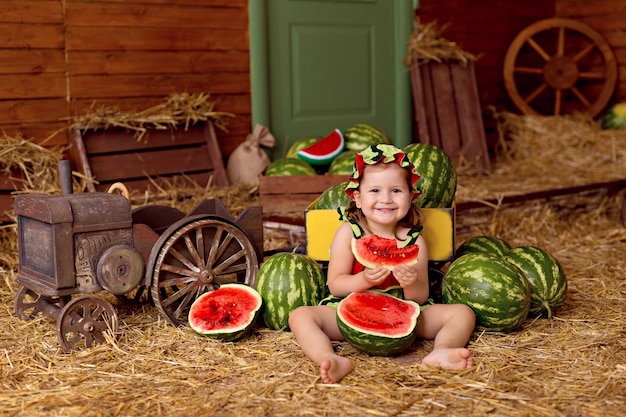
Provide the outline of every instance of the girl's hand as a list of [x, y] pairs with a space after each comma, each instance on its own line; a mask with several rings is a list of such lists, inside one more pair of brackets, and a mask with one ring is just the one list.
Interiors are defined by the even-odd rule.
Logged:
[[403, 288], [409, 287], [418, 282], [419, 276], [419, 271], [416, 265], [400, 265], [395, 267], [393, 272], [394, 276]]
[[390, 275], [390, 271], [382, 267], [378, 267], [374, 269], [368, 268], [363, 269], [363, 278], [371, 288], [372, 287], [383, 283], [385, 279]]

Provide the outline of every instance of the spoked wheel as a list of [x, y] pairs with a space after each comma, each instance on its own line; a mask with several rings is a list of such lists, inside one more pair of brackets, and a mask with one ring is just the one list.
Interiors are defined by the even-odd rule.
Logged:
[[43, 296], [23, 286], [20, 286], [16, 294], [14, 301], [14, 309], [19, 319], [26, 321], [32, 320], [40, 313], [50, 316], [64, 306], [67, 301], [66, 297], [49, 297]]
[[151, 274], [151, 294], [157, 308], [173, 325], [180, 326], [187, 323], [187, 316], [190, 306], [200, 294], [217, 289], [222, 283], [237, 282], [253, 286], [258, 270], [258, 260], [255, 250], [246, 233], [233, 223], [213, 215], [197, 215], [187, 217], [175, 223], [166, 230], [154, 246], [146, 266], [147, 274]]
[[68, 354], [73, 350], [91, 347], [98, 343], [105, 343], [107, 331], [111, 337], [115, 338], [118, 332], [118, 316], [116, 311], [110, 303], [98, 297], [84, 296], [72, 300], [62, 308], [57, 319], [57, 336], [63, 350]]
[[541, 20], [531, 25], [518, 34], [508, 49], [504, 64], [504, 79], [507, 92], [516, 105], [525, 115], [554, 115], [584, 113], [594, 117], [600, 113], [610, 100], [616, 84], [618, 68], [615, 57], [609, 46], [599, 33], [585, 24], [574, 20], [559, 18]]

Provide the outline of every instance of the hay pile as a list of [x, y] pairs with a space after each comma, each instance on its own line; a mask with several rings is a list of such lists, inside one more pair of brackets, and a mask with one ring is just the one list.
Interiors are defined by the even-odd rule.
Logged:
[[422, 62], [427, 62], [432, 61], [439, 62], [451, 60], [458, 61], [464, 64], [477, 59], [475, 55], [462, 49], [458, 44], [445, 38], [443, 35], [448, 25], [441, 26], [435, 21], [424, 24], [423, 25], [417, 17], [414, 23], [414, 29], [409, 39], [408, 48], [408, 55], [406, 62], [410, 65], [415, 60]]
[[[337, 385], [320, 385], [317, 367], [303, 356], [290, 333], [258, 328], [250, 338], [234, 343], [222, 343], [196, 336], [187, 329], [177, 329], [166, 323], [151, 304], [132, 308], [120, 303], [121, 336], [115, 343], [65, 355], [60, 350], [53, 321], [43, 317], [27, 323], [16, 319], [12, 304], [15, 288], [15, 269], [3, 259], [0, 283], [0, 324], [4, 329], [0, 336], [0, 408], [5, 415], [26, 416], [127, 416], [142, 415], [289, 416], [352, 415], [356, 416], [473, 415], [522, 416], [623, 416], [626, 402], [626, 232], [620, 221], [621, 196], [590, 195], [571, 196], [458, 213], [457, 222], [469, 234], [496, 234], [513, 245], [532, 244], [546, 248], [562, 262], [570, 284], [566, 302], [553, 319], [528, 320], [518, 331], [508, 334], [474, 333], [469, 346], [474, 355], [475, 367], [459, 372], [422, 368], [417, 361], [433, 348], [431, 342], [419, 342], [403, 356], [388, 358], [370, 357], [341, 342], [336, 348], [354, 361], [355, 371]], [[461, 192], [475, 179], [486, 189], [512, 189], [526, 178], [520, 172], [511, 180], [506, 167], [516, 165], [515, 160], [501, 161], [490, 177], [472, 178], [460, 175]], [[1, 252], [15, 254], [11, 234], [1, 239], [8, 246]], [[617, 147], [615, 156], [623, 162], [623, 146]], [[532, 178], [546, 176], [546, 164]]]

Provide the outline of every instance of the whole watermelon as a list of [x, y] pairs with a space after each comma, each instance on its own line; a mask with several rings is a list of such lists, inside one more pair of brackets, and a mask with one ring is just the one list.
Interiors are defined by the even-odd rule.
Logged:
[[270, 163], [270, 165], [266, 168], [265, 173], [266, 176], [302, 176], [315, 175], [317, 174], [314, 168], [306, 162], [295, 158], [280, 158]]
[[288, 319], [291, 312], [298, 307], [306, 305], [317, 305], [326, 296], [327, 290], [325, 277], [321, 268], [313, 259], [304, 254], [290, 253], [277, 253], [267, 258], [259, 269], [254, 287], [262, 297], [264, 306], [263, 317], [267, 327], [276, 330], [289, 330]]
[[483, 235], [473, 236], [462, 243], [457, 249], [454, 256], [457, 258], [465, 254], [477, 252], [486, 253], [498, 256], [505, 256], [511, 248], [510, 244], [504, 240], [495, 236]]
[[459, 303], [468, 305], [474, 312], [476, 316], [476, 326], [477, 330], [509, 332], [518, 328], [528, 316], [531, 299], [531, 291], [529, 283], [520, 269], [502, 258], [484, 253], [469, 253], [453, 261], [446, 272], [442, 281], [442, 301], [448, 304]]
[[432, 144], [412, 143], [405, 147], [404, 151], [415, 166], [417, 172], [421, 177], [419, 181], [415, 184], [415, 188], [422, 193], [414, 203], [419, 207], [424, 208], [451, 207], [454, 201], [457, 183], [457, 177], [455, 168], [451, 159], [442, 149]]
[[332, 175], [350, 175], [352, 174], [357, 152], [359, 151], [353, 150], [346, 150], [337, 156], [330, 165], [328, 169], [328, 173]]
[[391, 140], [383, 130], [369, 124], [361, 123], [353, 126], [343, 131], [343, 135], [346, 149], [350, 150], [361, 151], [372, 145], [383, 143], [391, 144]]
[[341, 206], [347, 206], [350, 201], [350, 199], [345, 192], [346, 187], [349, 182], [341, 182], [330, 187], [323, 192], [316, 200], [315, 205], [315, 209], [332, 209], [334, 210]]
[[601, 125], [603, 129], [622, 129], [626, 128], [626, 102], [622, 102], [617, 104], [613, 106], [607, 111], [602, 120]]
[[312, 145], [318, 141], [321, 137], [306, 137], [298, 140], [292, 144], [287, 153], [285, 157], [288, 158], [298, 158], [298, 151], [302, 150]]
[[566, 277], [562, 267], [556, 258], [545, 250], [541, 248], [532, 246], [520, 246], [510, 250], [505, 257], [506, 260], [520, 268], [529, 282], [531, 289], [531, 297], [530, 314], [531, 316], [551, 318], [554, 313], [558, 310], [563, 303], [566, 297], [568, 287]]

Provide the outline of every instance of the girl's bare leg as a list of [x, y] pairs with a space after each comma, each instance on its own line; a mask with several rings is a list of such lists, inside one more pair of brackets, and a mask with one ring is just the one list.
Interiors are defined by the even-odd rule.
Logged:
[[469, 307], [459, 304], [445, 305], [441, 303], [427, 307], [422, 313], [417, 336], [427, 339], [434, 339], [434, 350], [422, 360], [422, 364], [451, 369], [461, 369], [470, 368], [473, 364], [473, 359], [469, 350], [465, 348], [474, 329], [475, 323], [475, 315]]
[[292, 312], [289, 318], [290, 328], [296, 340], [307, 357], [320, 365], [320, 376], [323, 383], [336, 383], [352, 371], [352, 364], [349, 359], [336, 354], [330, 340], [340, 340], [344, 339], [337, 325], [335, 308], [325, 306], [302, 306]]

